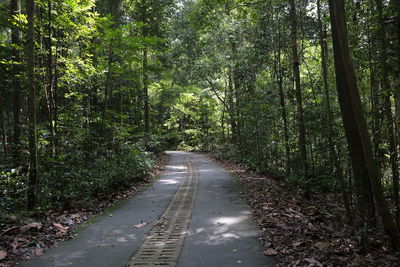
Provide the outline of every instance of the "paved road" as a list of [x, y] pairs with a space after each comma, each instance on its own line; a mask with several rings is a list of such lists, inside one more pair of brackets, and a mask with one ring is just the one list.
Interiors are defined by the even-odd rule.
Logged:
[[[196, 184], [196, 193], [186, 236], [176, 266], [180, 267], [267, 266], [273, 266], [272, 259], [263, 255], [263, 249], [258, 239], [259, 231], [256, 224], [250, 218], [250, 209], [240, 197], [239, 187], [235, 179], [223, 168], [200, 154], [184, 152], [168, 152], [172, 156], [165, 174], [149, 189], [128, 201], [123, 205], [112, 212], [111, 218], [108, 213], [101, 216], [93, 223], [80, 232], [75, 239], [60, 243], [57, 247], [50, 249], [42, 256], [20, 265], [28, 267], [66, 266], [87, 267], [120, 267], [127, 266], [134, 255], [139, 250], [153, 227], [160, 224], [160, 216], [164, 214], [178, 189], [182, 181], [188, 178], [188, 171], [187, 158], [191, 161], [198, 180]], [[143, 221], [150, 223], [142, 228], [135, 228], [134, 225]]]

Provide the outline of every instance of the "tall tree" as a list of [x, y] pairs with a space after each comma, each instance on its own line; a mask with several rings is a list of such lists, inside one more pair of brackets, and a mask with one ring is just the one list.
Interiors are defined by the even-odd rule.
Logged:
[[[21, 70], [20, 66], [21, 62], [20, 53], [20, 32], [19, 28], [16, 23], [12, 23], [11, 33], [12, 53], [12, 60], [11, 73], [13, 89], [13, 105], [14, 121], [13, 144], [13, 158], [15, 164], [20, 164], [20, 154], [21, 146], [20, 142], [21, 132], [21, 76], [20, 72]], [[10, 0], [10, 6], [11, 16], [15, 17], [16, 15], [20, 14], [21, 10], [21, 0]]]
[[297, 108], [298, 124], [298, 135], [299, 133], [298, 141], [300, 156], [300, 160], [302, 172], [305, 177], [309, 176], [308, 175], [308, 164], [307, 160], [306, 139], [305, 126], [303, 106], [302, 93], [300, 75], [300, 61], [298, 51], [297, 39], [298, 17], [296, 9], [296, 0], [289, 0], [290, 8], [291, 32], [292, 59], [293, 76], [295, 87], [295, 92]]
[[327, 134], [328, 143], [331, 165], [334, 166], [334, 170], [335, 176], [341, 188], [343, 201], [345, 208], [346, 213], [346, 217], [351, 221], [352, 220], [349, 197], [347, 191], [346, 184], [342, 172], [342, 170], [337, 152], [335, 147], [334, 138], [335, 134], [333, 126], [333, 118], [331, 105], [331, 101], [330, 90], [328, 82], [328, 49], [326, 29], [325, 29], [322, 21], [321, 6], [321, 1], [317, 0], [317, 14], [318, 20], [319, 36], [321, 55], [321, 63], [323, 83], [324, 90], [325, 96], [326, 120]]
[[26, 67], [27, 73], [26, 86], [28, 97], [28, 119], [29, 127], [28, 131], [29, 147], [29, 165], [28, 188], [27, 208], [31, 209], [35, 207], [37, 199], [38, 173], [37, 143], [36, 114], [36, 98], [35, 75], [35, 32], [34, 28], [35, 12], [35, 0], [26, 0], [26, 5], [28, 26], [26, 40], [26, 48], [27, 58]]
[[287, 111], [285, 95], [283, 87], [283, 79], [284, 77], [282, 65], [282, 57], [281, 53], [282, 53], [281, 30], [280, 21], [278, 21], [277, 30], [278, 39], [277, 43], [275, 64], [274, 65], [278, 87], [280, 107], [284, 130], [284, 136], [285, 156], [286, 160], [285, 161], [286, 173], [289, 174], [291, 169], [290, 162], [290, 152], [289, 141], [288, 124]]
[[[374, 216], [370, 212], [374, 206], [373, 197], [374, 197], [387, 234], [391, 239], [392, 245], [395, 249], [399, 247], [400, 243], [400, 236], [395, 224], [390, 214], [382, 189], [379, 169], [373, 157], [372, 148], [364, 116], [360, 97], [355, 76], [353, 64], [348, 43], [344, 4], [344, 0], [329, 0], [333, 40], [335, 69], [336, 75], [337, 89], [344, 127], [352, 164], [353, 175], [356, 181], [358, 192], [358, 202], [359, 208], [366, 222]], [[372, 188], [373, 196], [371, 193]]]
[[46, 78], [45, 93], [47, 105], [48, 117], [48, 125], [50, 133], [50, 143], [53, 157], [57, 156], [57, 148], [58, 144], [57, 137], [57, 127], [58, 123], [57, 114], [57, 110], [55, 84], [56, 81], [53, 70], [54, 70], [53, 55], [53, 44], [52, 37], [53, 39], [52, 12], [52, 0], [47, 0], [47, 25], [46, 48], [47, 52], [46, 65]]
[[384, 111], [386, 119], [386, 127], [388, 135], [389, 143], [389, 152], [390, 162], [392, 173], [393, 194], [393, 198], [395, 203], [396, 209], [396, 219], [397, 225], [400, 225], [399, 181], [398, 153], [397, 151], [395, 137], [395, 131], [391, 100], [392, 92], [389, 80], [389, 75], [388, 54], [387, 49], [386, 30], [383, 15], [383, 5], [382, 0], [376, 0], [376, 4], [378, 13], [378, 35], [380, 43], [380, 55], [381, 77], [384, 101]]
[[[146, 135], [150, 134], [150, 115], [149, 94], [149, 88], [148, 57], [148, 48], [144, 46], [142, 54], [142, 70], [143, 74], [142, 79], [143, 92], [144, 110], [144, 131]], [[143, 37], [147, 37], [145, 33]], [[147, 141], [147, 136], [146, 139]]]

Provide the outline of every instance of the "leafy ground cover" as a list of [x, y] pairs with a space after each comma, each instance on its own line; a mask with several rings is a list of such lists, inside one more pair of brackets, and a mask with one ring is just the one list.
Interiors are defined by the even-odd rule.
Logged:
[[[332, 193], [314, 192], [309, 200], [304, 200], [298, 188], [281, 179], [276, 178], [266, 175], [260, 175], [230, 161], [218, 161], [239, 177], [243, 185], [243, 196], [251, 207], [253, 212], [253, 217], [262, 230], [261, 238], [265, 246], [265, 254], [277, 258], [279, 266], [400, 266], [400, 256], [389, 249], [390, 245], [383, 233], [373, 229], [368, 235], [368, 242], [361, 242], [361, 231], [355, 226], [348, 225], [344, 217], [345, 212], [338, 196]], [[368, 243], [368, 247], [362, 247], [361, 243]]]
[[21, 220], [15, 217], [15, 221], [5, 224], [0, 227], [0, 267], [6, 267], [11, 266], [18, 262], [27, 260], [34, 256], [39, 256], [43, 254], [45, 250], [57, 244], [58, 242], [74, 238], [75, 233], [83, 223], [87, 222], [95, 216], [103, 212], [113, 206], [141, 191], [154, 181], [155, 177], [158, 177], [162, 172], [170, 157], [165, 154], [161, 154], [156, 160], [153, 168], [149, 175], [145, 179], [139, 180], [122, 190], [116, 191], [96, 200], [96, 205], [91, 204], [87, 206], [82, 206], [78, 208], [73, 208], [67, 209], [62, 212], [50, 209], [42, 212], [32, 217]]

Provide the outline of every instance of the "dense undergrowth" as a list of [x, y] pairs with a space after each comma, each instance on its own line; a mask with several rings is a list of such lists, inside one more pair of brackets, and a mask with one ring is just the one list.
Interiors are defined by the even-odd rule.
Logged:
[[[150, 165], [143, 166], [141, 173], [135, 172], [131, 175], [122, 178], [129, 180], [122, 183], [118, 187], [109, 187], [107, 191], [98, 196], [92, 195], [92, 199], [88, 198], [91, 193], [93, 193], [94, 186], [85, 189], [89, 195], [84, 197], [76, 196], [73, 206], [60, 208], [56, 206], [61, 204], [57, 201], [52, 205], [47, 207], [41, 206], [33, 212], [22, 214], [20, 210], [8, 211], [9, 216], [7, 221], [3, 220], [0, 226], [0, 254], [3, 258], [0, 264], [1, 267], [12, 266], [19, 262], [31, 259], [32, 257], [43, 255], [44, 251], [62, 241], [74, 238], [75, 234], [85, 227], [84, 223], [89, 224], [96, 220], [96, 215], [107, 213], [110, 217], [115, 208], [124, 203], [125, 200], [140, 192], [153, 182], [164, 170], [166, 165], [169, 161], [170, 156], [164, 153], [153, 154], [146, 152], [138, 153], [138, 151], [132, 150], [129, 156], [135, 155], [136, 159], [130, 159], [126, 161], [131, 163], [142, 164], [147, 160]], [[111, 168], [123, 169], [122, 161], [113, 160], [112, 163], [118, 163], [118, 166], [115, 165]], [[110, 176], [108, 180], [102, 173], [99, 177], [108, 181], [115, 177]], [[84, 180], [88, 181], [92, 176], [84, 179], [80, 178], [81, 182]], [[71, 182], [70, 186], [80, 186], [75, 183]], [[106, 175], [110, 174], [110, 170], [108, 170]], [[139, 158], [140, 153], [143, 157]], [[128, 166], [124, 167], [133, 167], [133, 165]], [[42, 195], [41, 199], [45, 199]]]
[[133, 144], [127, 143], [119, 146], [118, 152], [105, 150], [101, 154], [98, 149], [95, 153], [85, 153], [81, 151], [76, 151], [65, 153], [54, 158], [40, 158], [41, 174], [39, 184], [38, 201], [36, 210], [25, 210], [26, 204], [27, 175], [26, 168], [20, 167], [13, 169], [2, 169], [0, 179], [0, 227], [19, 219], [25, 218], [50, 209], [67, 210], [71, 208], [88, 207], [97, 205], [98, 201], [113, 193], [128, 187], [146, 178], [154, 165], [154, 158], [164, 150], [163, 143], [153, 138], [147, 144], [147, 150], [141, 142]]
[[302, 175], [300, 175], [295, 172], [288, 174], [282, 164], [271, 165], [268, 161], [264, 162], [259, 162], [254, 154], [255, 153], [244, 153], [236, 146], [230, 143], [215, 145], [211, 149], [205, 150], [212, 153], [215, 158], [219, 160], [227, 160], [243, 166], [247, 169], [263, 175], [269, 175], [275, 177], [280, 177], [280, 179], [284, 180], [288, 183], [300, 189], [298, 190], [304, 191], [309, 190], [314, 191], [335, 192], [339, 190], [337, 180], [326, 172], [322, 173], [316, 173], [318, 172], [311, 173], [307, 179]]

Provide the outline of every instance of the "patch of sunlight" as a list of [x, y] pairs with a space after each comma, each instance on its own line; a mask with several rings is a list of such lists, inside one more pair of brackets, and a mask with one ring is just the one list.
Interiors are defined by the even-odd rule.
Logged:
[[204, 232], [204, 228], [200, 228], [196, 229], [196, 234], [203, 232]]
[[247, 237], [254, 237], [258, 236], [257, 230], [247, 230], [243, 229], [242, 223], [249, 218], [247, 212], [240, 212], [238, 216], [226, 216], [216, 217], [208, 220], [207, 226], [192, 231], [191, 235], [197, 235], [198, 237], [197, 244], [208, 245], [218, 245], [231, 242], [235, 240]]
[[225, 233], [221, 235], [222, 238], [229, 239], [237, 239], [241, 237], [233, 233]]
[[198, 170], [199, 173], [214, 172], [218, 172], [218, 170], [212, 169], [207, 170], [209, 169], [202, 169]]
[[233, 217], [221, 217], [213, 218], [211, 221], [212, 223], [217, 224], [225, 224], [229, 225], [236, 224], [245, 220], [249, 217], [246, 216], [237, 216]]
[[176, 184], [180, 183], [176, 180], [170, 179], [160, 179], [159, 181], [160, 183], [168, 185], [172, 184]]
[[121, 236], [117, 238], [117, 241], [120, 242], [127, 242], [129, 241], [125, 238], [127, 237], [123, 237]]
[[178, 166], [172, 166], [170, 165], [166, 167], [169, 167], [167, 168], [182, 170], [186, 169], [186, 166], [182, 165]]
[[136, 239], [136, 235], [135, 234], [132, 234], [128, 235], [128, 236], [130, 240], [135, 240]]

